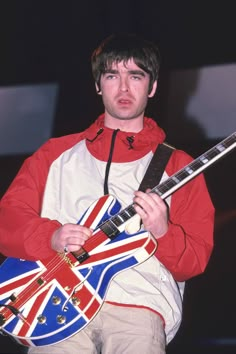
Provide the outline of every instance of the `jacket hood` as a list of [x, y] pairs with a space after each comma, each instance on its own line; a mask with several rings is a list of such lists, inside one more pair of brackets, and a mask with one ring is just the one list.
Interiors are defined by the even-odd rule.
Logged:
[[[166, 136], [162, 128], [161, 129], [152, 118], [144, 117], [144, 128], [138, 133], [118, 131], [114, 142], [114, 148], [112, 160], [114, 162], [129, 162], [141, 158], [151, 151], [154, 152], [158, 144], [162, 143]], [[85, 135], [87, 147], [91, 154], [96, 158], [103, 161], [107, 161], [111, 148], [112, 137], [115, 130], [108, 128], [104, 126], [104, 113], [98, 117], [98, 119], [84, 132]]]

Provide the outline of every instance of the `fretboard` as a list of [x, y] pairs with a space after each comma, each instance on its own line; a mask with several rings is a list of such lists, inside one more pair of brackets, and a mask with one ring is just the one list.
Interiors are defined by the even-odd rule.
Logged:
[[[192, 162], [152, 189], [151, 191], [159, 195], [163, 199], [165, 199], [182, 186], [191, 180], [219, 159], [228, 153], [234, 148], [236, 147], [236, 132], [235, 132], [223, 140], [206, 152], [194, 160]], [[127, 207], [101, 225], [100, 228], [111, 238], [115, 237], [119, 232], [118, 227], [127, 221], [137, 213], [134, 208], [134, 204]]]

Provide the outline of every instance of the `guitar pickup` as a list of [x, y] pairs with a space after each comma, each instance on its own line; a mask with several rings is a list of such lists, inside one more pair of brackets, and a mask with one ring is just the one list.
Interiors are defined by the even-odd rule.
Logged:
[[106, 222], [100, 226], [99, 227], [111, 240], [113, 239], [120, 234], [120, 232], [118, 228], [110, 221], [108, 221]]
[[89, 258], [89, 255], [87, 251], [83, 248], [82, 247], [79, 251], [73, 252], [72, 253], [73, 255], [79, 263], [83, 263], [85, 260]]

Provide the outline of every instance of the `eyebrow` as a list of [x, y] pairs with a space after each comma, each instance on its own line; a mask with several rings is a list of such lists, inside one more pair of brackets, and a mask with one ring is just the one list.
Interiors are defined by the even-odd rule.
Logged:
[[[145, 77], [146, 73], [144, 71], [140, 70], [128, 70], [128, 73], [134, 75], [140, 75], [144, 77]], [[106, 69], [103, 74], [118, 74], [119, 72], [118, 70], [114, 69]]]

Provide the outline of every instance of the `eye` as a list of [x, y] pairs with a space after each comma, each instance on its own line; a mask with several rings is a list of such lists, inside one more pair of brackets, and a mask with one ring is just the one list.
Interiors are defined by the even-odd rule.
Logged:
[[142, 77], [137, 75], [133, 75], [132, 77], [131, 75], [131, 79], [137, 81], [141, 80]]
[[117, 76], [114, 74], [107, 74], [105, 77], [105, 79], [110, 80], [115, 79]]

